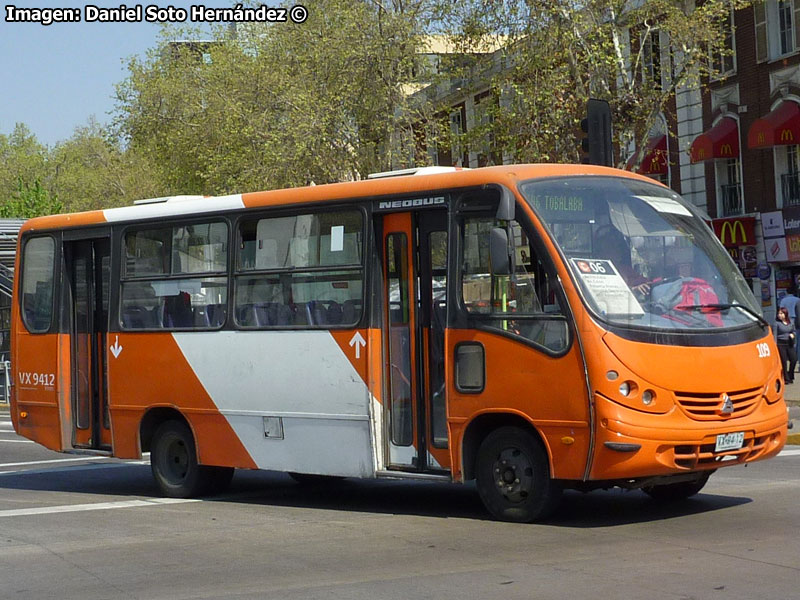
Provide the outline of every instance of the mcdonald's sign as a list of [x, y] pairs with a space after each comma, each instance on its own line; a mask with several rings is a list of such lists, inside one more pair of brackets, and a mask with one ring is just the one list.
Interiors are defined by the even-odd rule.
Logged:
[[720, 148], [720, 156], [733, 156], [732, 148], [731, 144], [722, 144]]
[[730, 248], [745, 245], [751, 245], [755, 243], [755, 217], [741, 217], [732, 219], [716, 219], [712, 221], [713, 227], [716, 234], [724, 246]]
[[780, 134], [780, 138], [781, 142], [793, 142], [794, 140], [793, 132], [789, 129], [783, 129]]

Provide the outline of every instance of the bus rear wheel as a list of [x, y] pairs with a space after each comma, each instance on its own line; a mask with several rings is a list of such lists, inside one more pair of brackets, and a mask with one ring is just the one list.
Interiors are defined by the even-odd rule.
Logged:
[[713, 471], [707, 471], [699, 474], [696, 480], [677, 483], [648, 486], [643, 487], [642, 490], [652, 498], [660, 502], [674, 502], [686, 499], [699, 493], [706, 484]]
[[502, 427], [489, 434], [479, 446], [476, 468], [476, 481], [479, 494], [489, 513], [499, 520], [517, 522], [530, 522], [546, 518], [555, 510], [561, 495], [562, 487], [550, 477], [548, 457], [540, 442], [526, 431], [516, 427]]
[[154, 478], [165, 496], [179, 498], [188, 498], [222, 491], [229, 485], [235, 470], [230, 467], [203, 466], [198, 464], [195, 442], [191, 431], [187, 424], [181, 421], [171, 420], [161, 424], [154, 433], [151, 449], [151, 468]]

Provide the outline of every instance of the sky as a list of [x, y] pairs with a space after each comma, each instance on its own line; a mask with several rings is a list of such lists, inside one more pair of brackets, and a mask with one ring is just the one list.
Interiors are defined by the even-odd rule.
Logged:
[[[126, 79], [128, 58], [134, 55], [144, 56], [148, 49], [156, 46], [161, 28], [159, 24], [142, 21], [123, 23], [84, 22], [86, 5], [119, 8], [122, 3], [93, 0], [87, 2], [4, 0], [0, 17], [0, 134], [10, 134], [18, 122], [25, 123], [41, 143], [51, 146], [70, 137], [75, 128], [86, 124], [93, 115], [100, 123], [109, 123], [114, 106], [115, 84]], [[35, 23], [7, 22], [9, 4], [21, 8], [80, 8], [81, 23], [56, 23], [46, 26]], [[186, 8], [203, 0], [185, 1], [166, 0], [143, 4], [143, 15], [147, 6]], [[209, 8], [232, 7], [237, 2], [207, 0], [202, 4]], [[129, 8], [136, 6], [135, 0], [125, 4]], [[182, 25], [193, 26], [188, 18]]]

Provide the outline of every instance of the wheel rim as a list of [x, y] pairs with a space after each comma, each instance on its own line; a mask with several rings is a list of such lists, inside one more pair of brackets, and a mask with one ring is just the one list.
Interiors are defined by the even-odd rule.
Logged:
[[163, 466], [164, 464], [164, 471], [170, 481], [175, 482], [182, 482], [186, 477], [189, 466], [189, 452], [183, 440], [177, 439], [173, 439], [167, 445], [164, 455]]
[[514, 503], [525, 502], [530, 496], [534, 488], [533, 464], [527, 455], [518, 448], [507, 448], [501, 451], [493, 465], [494, 484], [498, 492], [508, 501]]

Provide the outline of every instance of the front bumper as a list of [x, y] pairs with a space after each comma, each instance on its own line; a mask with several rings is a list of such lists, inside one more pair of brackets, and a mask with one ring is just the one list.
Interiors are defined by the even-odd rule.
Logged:
[[[594, 456], [589, 479], [598, 480], [638, 478], [717, 468], [756, 461], [776, 455], [786, 443], [788, 419], [783, 400], [769, 406], [763, 399], [763, 406], [747, 416], [721, 421], [694, 421], [677, 409], [665, 415], [652, 415], [633, 410], [612, 401], [599, 394], [595, 394], [597, 429]], [[745, 441], [740, 449], [715, 452], [716, 435], [743, 431]]]

